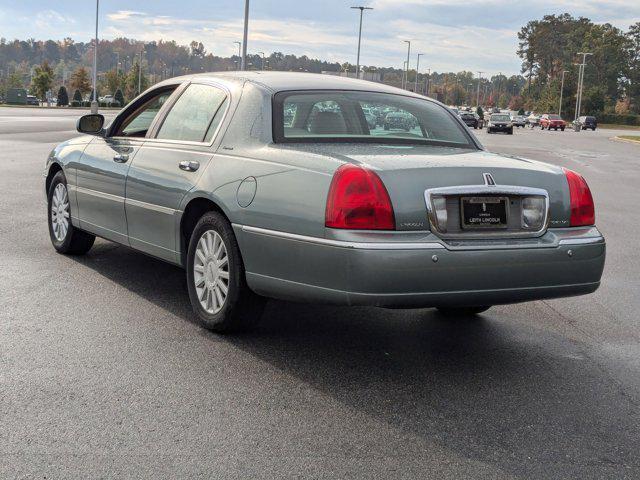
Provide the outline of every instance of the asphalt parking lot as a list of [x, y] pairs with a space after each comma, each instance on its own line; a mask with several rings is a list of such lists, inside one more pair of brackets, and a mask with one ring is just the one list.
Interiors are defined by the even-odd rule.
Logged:
[[380, 478], [603, 479], [640, 478], [640, 255], [637, 248], [640, 235], [640, 145], [612, 141], [613, 130], [575, 133], [517, 129], [514, 136], [477, 134], [488, 150], [541, 160], [577, 170], [589, 181], [596, 203], [597, 223], [607, 239], [608, 257], [601, 288], [594, 295], [492, 308], [478, 320], [447, 321], [433, 311], [323, 307], [270, 301], [257, 331], [239, 336], [220, 337], [194, 324], [182, 270], [108, 242], [100, 240], [86, 257], [74, 258], [56, 254], [49, 242], [41, 174], [47, 154], [55, 143], [73, 137], [78, 111], [0, 108], [0, 207], [0, 296], [0, 478]]

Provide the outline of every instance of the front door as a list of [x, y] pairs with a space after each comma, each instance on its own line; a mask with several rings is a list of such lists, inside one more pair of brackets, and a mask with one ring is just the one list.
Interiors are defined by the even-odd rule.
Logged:
[[145, 137], [158, 113], [176, 87], [151, 93], [130, 106], [117, 117], [113, 129], [106, 138], [96, 138], [86, 148], [77, 170], [77, 185], [76, 190], [80, 228], [94, 233], [102, 237], [121, 243], [128, 244], [128, 236], [125, 212], [125, 198], [126, 178], [132, 162], [144, 143]]
[[180, 258], [178, 234], [181, 202], [187, 192], [193, 188], [213, 156], [212, 146], [217, 129], [226, 111], [227, 93], [214, 85], [191, 83], [180, 95], [171, 108], [151, 139], [147, 140], [136, 156], [128, 173], [126, 188], [126, 213], [130, 245], [135, 248], [161, 258], [178, 263]]

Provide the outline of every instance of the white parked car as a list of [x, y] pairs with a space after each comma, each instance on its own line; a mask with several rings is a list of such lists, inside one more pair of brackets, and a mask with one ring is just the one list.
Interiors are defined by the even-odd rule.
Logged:
[[104, 103], [110, 105], [116, 102], [115, 97], [112, 95], [106, 95], [98, 98], [100, 103]]

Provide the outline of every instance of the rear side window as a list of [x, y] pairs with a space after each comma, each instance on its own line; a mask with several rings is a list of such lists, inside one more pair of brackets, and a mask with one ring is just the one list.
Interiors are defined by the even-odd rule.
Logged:
[[226, 108], [226, 94], [222, 89], [209, 85], [193, 84], [188, 86], [169, 111], [156, 137], [160, 139], [196, 142], [210, 141], [217, 129]]

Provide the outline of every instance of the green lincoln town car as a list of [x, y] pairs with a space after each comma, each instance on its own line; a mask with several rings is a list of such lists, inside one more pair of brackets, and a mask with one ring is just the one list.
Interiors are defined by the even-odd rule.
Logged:
[[[445, 314], [476, 315], [493, 305], [586, 294], [598, 289], [605, 261], [605, 240], [595, 225], [594, 203], [587, 183], [578, 173], [545, 163], [487, 152], [457, 115], [433, 99], [381, 84], [327, 75], [279, 72], [231, 72], [178, 77], [156, 84], [125, 107], [107, 127], [102, 115], [85, 115], [78, 120], [79, 137], [58, 145], [49, 155], [44, 174], [48, 208], [48, 226], [54, 249], [65, 254], [85, 254], [98, 236], [183, 267], [194, 313], [204, 326], [220, 333], [248, 327], [260, 318], [265, 297], [309, 302], [401, 308], [437, 307]], [[383, 118], [395, 115], [407, 119], [400, 125], [367, 121], [366, 113]]]

